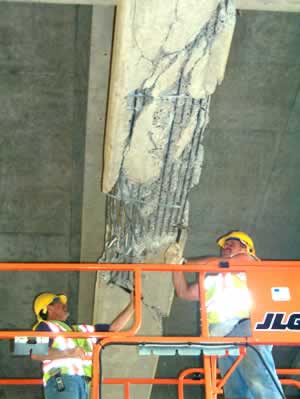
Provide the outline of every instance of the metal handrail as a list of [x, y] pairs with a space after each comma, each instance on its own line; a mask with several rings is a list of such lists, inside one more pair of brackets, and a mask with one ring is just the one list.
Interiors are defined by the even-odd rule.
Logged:
[[[159, 265], [147, 264], [100, 264], [88, 263], [84, 264], [46, 263], [4, 263], [0, 264], [0, 271], [112, 271], [130, 271], [134, 273], [135, 297], [134, 303], [135, 309], [135, 317], [133, 326], [128, 331], [112, 332], [95, 332], [91, 333], [77, 332], [62, 332], [58, 333], [48, 332], [42, 332], [27, 330], [16, 330], [0, 331], [0, 339], [9, 339], [18, 336], [24, 336], [37, 337], [42, 336], [50, 337], [61, 336], [75, 338], [87, 338], [92, 337], [101, 338], [100, 342], [94, 346], [93, 357], [93, 378], [92, 399], [99, 399], [99, 366], [100, 362], [99, 357], [102, 348], [107, 345], [121, 343], [199, 343], [199, 338], [201, 338], [201, 343], [206, 344], [233, 343], [242, 345], [251, 344], [272, 344], [281, 342], [280, 338], [277, 342], [272, 341], [268, 338], [258, 340], [252, 337], [210, 337], [208, 333], [208, 327], [206, 309], [205, 305], [200, 308], [200, 313], [202, 324], [202, 334], [198, 336], [175, 337], [147, 336], [135, 336], [141, 324], [142, 317], [141, 300], [141, 276], [143, 272], [171, 272], [176, 271], [195, 272], [199, 272], [199, 286], [203, 286], [204, 278], [206, 273], [249, 272], [261, 272], [261, 269], [269, 271], [274, 270], [284, 273], [288, 271], [300, 271], [300, 261], [264, 261], [253, 264], [253, 262], [245, 262], [241, 265], [239, 261], [230, 261], [230, 268], [221, 269], [218, 260], [212, 260], [200, 265], [196, 263], [184, 265], [169, 265], [163, 264]], [[216, 370], [216, 357], [210, 359], [205, 369], [205, 378], [214, 379], [211, 382], [215, 387], [217, 380], [215, 376]], [[295, 345], [295, 341], [288, 336], [284, 341], [285, 345]], [[200, 290], [199, 294], [201, 303], [205, 303], [205, 295], [204, 290]], [[128, 380], [124, 389], [129, 395], [129, 387], [130, 381]], [[29, 384], [40, 380], [24, 379]], [[0, 380], [0, 381], [14, 381], [12, 380]], [[210, 374], [213, 370], [214, 375]], [[215, 395], [219, 392], [215, 391]]]

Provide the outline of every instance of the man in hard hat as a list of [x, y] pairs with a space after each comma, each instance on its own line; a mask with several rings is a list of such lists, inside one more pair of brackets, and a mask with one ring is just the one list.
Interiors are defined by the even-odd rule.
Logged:
[[[92, 363], [90, 359], [93, 349], [93, 345], [97, 340], [93, 338], [83, 339], [66, 338], [58, 336], [53, 339], [51, 338], [47, 355], [31, 355], [33, 360], [38, 360], [43, 362], [43, 378], [45, 399], [88, 399], [89, 393], [89, 384], [92, 374]], [[37, 331], [57, 332], [72, 331], [92, 332], [97, 331], [118, 331], [122, 329], [133, 315], [134, 307], [132, 299], [125, 309], [119, 314], [111, 324], [81, 325], [71, 325], [68, 321], [69, 314], [67, 303], [67, 296], [63, 294], [57, 294], [47, 292], [39, 294], [35, 299], [33, 306], [37, 321], [33, 329]]]
[[[245, 273], [220, 273], [212, 276], [206, 276], [204, 283], [209, 330], [210, 336], [228, 336], [239, 337], [251, 335], [250, 320], [250, 314], [251, 300], [247, 285]], [[266, 345], [247, 348], [247, 353], [245, 357], [227, 381], [224, 387], [225, 397], [229, 399], [283, 399], [282, 389], [275, 368], [272, 352], [272, 346]], [[253, 240], [243, 231], [231, 231], [218, 239], [217, 243], [220, 248], [221, 256], [214, 259], [226, 261], [230, 259], [252, 262], [259, 261], [256, 255]], [[173, 282], [177, 296], [186, 300], [199, 300], [199, 283], [188, 284], [183, 272], [173, 272]], [[182, 260], [178, 243], [168, 249], [166, 253], [166, 263], [189, 263]], [[232, 356], [219, 357], [219, 367], [223, 376], [237, 358]], [[202, 265], [215, 258], [203, 258], [190, 262]], [[261, 356], [267, 366], [262, 362]]]

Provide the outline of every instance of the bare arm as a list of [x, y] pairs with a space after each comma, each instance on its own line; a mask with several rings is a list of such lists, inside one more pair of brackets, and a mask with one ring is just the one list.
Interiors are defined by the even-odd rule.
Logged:
[[132, 316], [134, 312], [134, 306], [133, 297], [132, 297], [130, 302], [124, 310], [114, 319], [110, 325], [109, 331], [119, 331], [123, 329]]
[[[203, 265], [207, 265], [210, 261], [219, 260], [223, 260], [223, 258], [215, 256], [207, 256], [205, 257], [196, 259], [186, 260], [185, 264], [192, 264]], [[225, 258], [224, 259], [225, 261]]]
[[[173, 272], [173, 282], [177, 296], [180, 298], [191, 301], [195, 300], [199, 300], [199, 283], [189, 284], [187, 282], [183, 272]], [[230, 258], [214, 257], [206, 257], [204, 258], [194, 259], [191, 261], [184, 262], [188, 264], [188, 263], [200, 265], [206, 265], [210, 261], [215, 260], [224, 261], [228, 261]], [[238, 260], [254, 261], [255, 260], [246, 253], [242, 253], [235, 256], [231, 259]]]
[[[191, 301], [199, 300], [199, 283], [188, 284], [188, 283], [183, 272], [173, 272], [173, 283], [175, 288], [176, 294], [179, 298]], [[188, 261], [187, 259], [184, 264], [188, 264], [207, 265], [208, 261], [218, 260], [222, 261], [223, 260], [227, 260], [229, 259], [219, 257], [210, 257], [205, 257]], [[245, 259], [242, 256], [241, 259]]]
[[199, 287], [198, 283], [190, 284], [188, 284], [185, 277], [183, 272], [173, 272], [173, 283], [175, 288], [176, 294], [179, 298], [191, 301], [199, 300]]
[[32, 360], [42, 361], [47, 360], [53, 360], [65, 358], [77, 358], [84, 359], [86, 358], [86, 354], [84, 350], [82, 348], [78, 347], [70, 349], [62, 350], [60, 350], [49, 347], [47, 355], [38, 355], [32, 354], [31, 357]]
[[[181, 270], [180, 272], [173, 272], [172, 277], [173, 275], [173, 283], [176, 293], [179, 298], [192, 301], [199, 299], [199, 284], [188, 284], [184, 274]], [[178, 243], [174, 243], [166, 250], [165, 255], [165, 262], [169, 264], [182, 264], [185, 260], [182, 255], [182, 248]], [[193, 263], [197, 263], [195, 260]]]

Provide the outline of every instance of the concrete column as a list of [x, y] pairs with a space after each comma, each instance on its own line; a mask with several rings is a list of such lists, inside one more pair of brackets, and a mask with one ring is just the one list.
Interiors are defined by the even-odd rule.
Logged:
[[[81, 254], [80, 262], [96, 262], [99, 255], [102, 251], [104, 241], [105, 221], [105, 195], [101, 193], [100, 184], [102, 172], [102, 165], [103, 141], [109, 77], [113, 28], [115, 7], [94, 6], [92, 19], [88, 98], [86, 130], [83, 200], [82, 213]], [[80, 279], [78, 315], [79, 321], [92, 322], [94, 296], [95, 278], [95, 273], [87, 272], [80, 272]]]
[[[105, 162], [103, 182], [103, 191], [107, 193], [107, 224], [105, 246], [102, 262], [115, 263], [164, 263], [164, 251], [177, 237], [179, 225], [188, 225], [188, 196], [193, 186], [199, 182], [203, 158], [202, 138], [208, 122], [210, 96], [223, 78], [235, 22], [235, 9], [230, 1], [220, 0], [170, 0], [166, 3], [159, 0], [125, 0], [118, 5], [105, 145]], [[142, 333], [146, 335], [162, 335], [162, 316], [168, 314], [173, 293], [171, 275], [151, 273], [145, 276], [143, 282], [144, 310]], [[124, 273], [99, 274], [96, 288], [95, 319], [109, 321], [125, 306], [129, 296], [118, 287], [123, 284], [131, 289], [131, 275]], [[104, 355], [105, 375], [152, 376], [155, 370], [157, 358], [145, 359], [137, 357], [135, 348], [129, 348], [124, 352], [110, 348]], [[152, 387], [139, 386], [135, 391], [141, 397], [146, 397]], [[105, 392], [111, 399], [116, 391], [111, 387], [105, 387]], [[114, 283], [106, 286], [107, 281]]]

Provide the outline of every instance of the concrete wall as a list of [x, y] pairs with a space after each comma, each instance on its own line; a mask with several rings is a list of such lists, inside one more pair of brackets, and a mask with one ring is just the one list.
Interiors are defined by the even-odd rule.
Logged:
[[[83, 162], [85, 135], [87, 84], [91, 7], [6, 3], [0, 3], [0, 118], [1, 122], [0, 153], [0, 260], [12, 262], [62, 262], [79, 261], [80, 249]], [[36, 294], [45, 290], [67, 293], [70, 297], [70, 308], [75, 319], [77, 308], [78, 273], [53, 273], [10, 272], [0, 274], [0, 329], [28, 329], [33, 325], [32, 300]], [[31, 362], [28, 358], [13, 358], [9, 353], [8, 341], [0, 341], [0, 377], [40, 376], [40, 364]], [[41, 398], [40, 388], [31, 387], [18, 389], [19, 394], [14, 396], [15, 388], [0, 387], [0, 398]]]
[[300, 76], [299, 14], [261, 13], [248, 11], [242, 13], [238, 20], [226, 74], [223, 84], [216, 93], [212, 100], [211, 120], [204, 144], [207, 151], [202, 182], [192, 196], [192, 205], [195, 215], [192, 219], [190, 240], [186, 249], [189, 256], [199, 255], [199, 247], [204, 249], [204, 253], [215, 253], [215, 238], [227, 230], [234, 228], [241, 228], [253, 235], [258, 255], [263, 258], [282, 259], [299, 259], [300, 253], [298, 225], [300, 216], [299, 201], [299, 184], [298, 180], [299, 162], [300, 96], [299, 92]]

